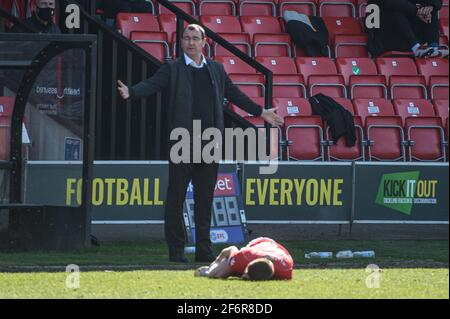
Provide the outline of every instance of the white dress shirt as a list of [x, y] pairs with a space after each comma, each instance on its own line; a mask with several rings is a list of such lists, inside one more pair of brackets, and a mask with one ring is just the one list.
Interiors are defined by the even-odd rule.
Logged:
[[196, 68], [201, 68], [205, 65], [207, 64], [206, 58], [205, 58], [203, 54], [202, 54], [201, 58], [202, 58], [200, 65], [197, 65], [195, 61], [190, 58], [186, 53], [184, 53], [185, 61], [186, 65], [189, 65]]

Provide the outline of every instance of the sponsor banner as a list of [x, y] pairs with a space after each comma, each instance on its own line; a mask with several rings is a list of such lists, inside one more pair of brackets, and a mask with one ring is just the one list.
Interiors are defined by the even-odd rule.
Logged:
[[381, 164], [375, 165], [368, 163], [357, 163], [355, 170], [355, 185], [359, 185], [355, 190], [355, 221], [430, 221], [448, 221], [449, 208], [448, 193], [448, 164], [444, 163], [440, 164], [406, 163], [385, 165]]
[[348, 223], [350, 218], [352, 182], [352, 168], [351, 163], [331, 163], [291, 162], [287, 163], [279, 162], [277, 173], [269, 175], [260, 175], [259, 170], [260, 164], [254, 163], [248, 163], [244, 165], [243, 195], [246, 216], [249, 222], [268, 221], [305, 222], [310, 221], [318, 221], [341, 223]]
[[[104, 222], [163, 221], [168, 181], [168, 162], [138, 161], [96, 161], [93, 168], [92, 201], [92, 220]], [[81, 183], [82, 167], [81, 162], [28, 162], [26, 166], [26, 177], [25, 202], [39, 204], [77, 206], [81, 204]], [[219, 196], [215, 203], [221, 197], [224, 209], [236, 209], [239, 215], [240, 195], [236, 174], [236, 165], [231, 163], [222, 163], [219, 168], [219, 176], [215, 194]], [[188, 186], [187, 198], [193, 198]]]
[[[92, 198], [92, 221], [104, 221], [163, 220], [165, 199], [168, 183], [168, 165], [164, 162], [95, 162], [93, 169]], [[81, 184], [82, 166], [80, 162], [29, 162], [26, 166], [26, 179], [25, 202], [39, 204], [77, 206], [81, 204]]]

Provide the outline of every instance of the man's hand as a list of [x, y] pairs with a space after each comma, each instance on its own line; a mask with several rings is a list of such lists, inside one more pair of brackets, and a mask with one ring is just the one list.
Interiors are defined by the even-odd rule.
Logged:
[[434, 8], [433, 6], [427, 6], [423, 7], [420, 7], [417, 12], [417, 15], [419, 19], [428, 24], [431, 23], [431, 15]]
[[264, 109], [261, 115], [262, 118], [267, 122], [273, 126], [280, 126], [284, 124], [284, 120], [279, 116], [275, 113], [275, 112], [277, 108], [272, 108], [270, 109]]
[[130, 97], [129, 90], [129, 88], [123, 83], [119, 80], [118, 81], [118, 90], [121, 97], [126, 100], [127, 99]]

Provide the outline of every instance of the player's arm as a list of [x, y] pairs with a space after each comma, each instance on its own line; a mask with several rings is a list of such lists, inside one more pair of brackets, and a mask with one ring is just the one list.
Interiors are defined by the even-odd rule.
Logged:
[[231, 255], [233, 253], [238, 251], [238, 248], [235, 246], [230, 246], [228, 247], [223, 249], [221, 252], [213, 262], [214, 263], [211, 263], [210, 267], [215, 263], [217, 263], [223, 260], [224, 259], [228, 259]]
[[212, 264], [209, 269], [209, 278], [226, 278], [230, 276], [233, 272], [228, 262], [228, 258], [226, 258]]
[[212, 264], [210, 265], [209, 270], [209, 277], [212, 278], [225, 278], [231, 275], [232, 272], [230, 267], [228, 264], [228, 258], [234, 253], [238, 251], [238, 248], [235, 246], [229, 246], [221, 251], [221, 252]]

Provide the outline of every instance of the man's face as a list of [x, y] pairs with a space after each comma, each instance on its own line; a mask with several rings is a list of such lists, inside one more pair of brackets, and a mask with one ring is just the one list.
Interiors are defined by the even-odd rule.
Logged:
[[55, 0], [37, 0], [36, 2], [36, 6], [39, 8], [55, 8]]
[[183, 37], [181, 42], [183, 51], [190, 57], [193, 58], [200, 56], [202, 54], [202, 50], [205, 45], [206, 39], [207, 38], [202, 38], [201, 32], [197, 30], [190, 30], [188, 29], [183, 33]]

